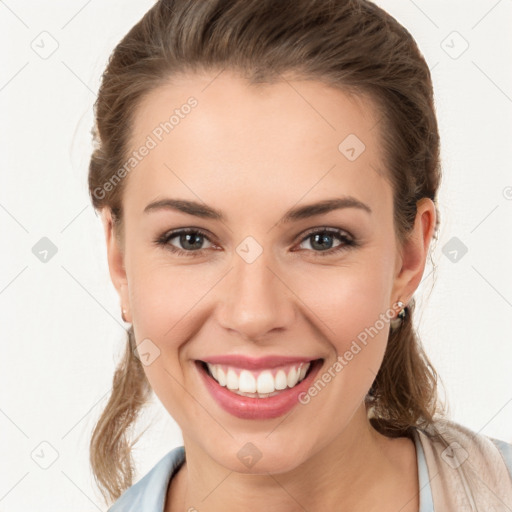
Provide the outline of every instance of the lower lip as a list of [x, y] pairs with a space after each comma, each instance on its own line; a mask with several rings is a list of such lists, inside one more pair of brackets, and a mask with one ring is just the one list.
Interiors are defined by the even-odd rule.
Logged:
[[211, 377], [203, 367], [201, 362], [195, 361], [202, 379], [211, 395], [222, 408], [229, 413], [239, 418], [246, 419], [269, 419], [278, 417], [284, 415], [295, 406], [300, 403], [298, 397], [302, 393], [308, 389], [322, 365], [323, 360], [315, 360], [309, 373], [304, 380], [294, 387], [285, 389], [277, 395], [265, 398], [254, 398], [239, 395], [230, 391], [225, 387], [221, 386], [216, 380]]

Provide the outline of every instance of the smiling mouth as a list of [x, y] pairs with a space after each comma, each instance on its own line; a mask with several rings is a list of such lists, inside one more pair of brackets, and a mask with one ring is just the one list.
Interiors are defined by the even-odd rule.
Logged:
[[196, 361], [205, 373], [220, 385], [235, 394], [252, 398], [269, 398], [278, 395], [284, 391], [293, 388], [309, 376], [312, 370], [323, 363], [323, 359], [317, 359], [307, 362], [303, 362], [288, 364], [272, 368], [255, 371], [224, 364], [213, 364], [198, 360]]

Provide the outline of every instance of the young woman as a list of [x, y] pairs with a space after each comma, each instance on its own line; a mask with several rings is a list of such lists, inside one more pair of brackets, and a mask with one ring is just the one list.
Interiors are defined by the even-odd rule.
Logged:
[[[91, 439], [91, 465], [104, 496], [115, 503], [110, 510], [148, 512], [265, 510], [274, 511], [426, 512], [512, 510], [512, 445], [471, 431], [447, 418], [436, 394], [437, 377], [413, 328], [414, 298], [439, 221], [436, 199], [440, 181], [439, 138], [429, 69], [410, 34], [386, 12], [366, 0], [167, 0], [157, 2], [116, 47], [105, 71], [96, 105], [96, 147], [90, 162], [89, 184], [92, 203], [103, 218], [111, 279], [119, 293], [124, 321], [130, 322], [125, 355], [114, 376], [112, 394]], [[144, 478], [134, 484], [129, 430], [152, 390], [182, 430], [184, 445], [169, 452]]]

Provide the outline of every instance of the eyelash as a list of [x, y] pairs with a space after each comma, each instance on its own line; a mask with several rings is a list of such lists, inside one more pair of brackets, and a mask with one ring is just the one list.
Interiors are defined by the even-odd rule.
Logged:
[[[179, 256], [192, 257], [201, 256], [205, 249], [190, 251], [180, 249], [170, 244], [170, 240], [181, 235], [192, 234], [198, 234], [204, 237], [210, 241], [207, 235], [203, 230], [189, 228], [165, 233], [155, 240], [155, 245], [165, 247]], [[336, 254], [342, 251], [351, 248], [359, 247], [359, 243], [351, 237], [342, 234], [343, 230], [331, 228], [322, 228], [310, 231], [301, 239], [299, 245], [315, 234], [319, 234], [328, 233], [336, 236], [343, 244], [325, 251], [312, 251], [320, 257], [324, 257]]]

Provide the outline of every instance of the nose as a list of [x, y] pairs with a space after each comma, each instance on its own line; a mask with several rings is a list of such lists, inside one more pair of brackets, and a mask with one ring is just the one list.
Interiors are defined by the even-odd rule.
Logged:
[[223, 328], [236, 334], [241, 338], [251, 341], [264, 340], [274, 333], [288, 329], [295, 320], [295, 306], [294, 295], [288, 284], [266, 255], [265, 251], [254, 261], [249, 263], [237, 254], [234, 256], [233, 263], [234, 267], [225, 278], [222, 291], [222, 299], [219, 303], [217, 315], [220, 324]]

